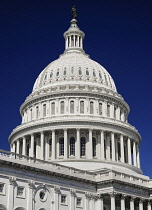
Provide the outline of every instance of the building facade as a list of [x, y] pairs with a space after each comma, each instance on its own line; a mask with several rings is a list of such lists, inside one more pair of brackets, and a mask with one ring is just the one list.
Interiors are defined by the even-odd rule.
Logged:
[[127, 120], [130, 110], [128, 105], [117, 91], [114, 81], [108, 72], [98, 63], [90, 59], [83, 49], [84, 32], [80, 30], [77, 24], [76, 15], [71, 21], [70, 28], [64, 33], [65, 43], [65, 51], [58, 59], [50, 63], [39, 75], [34, 85], [32, 92], [21, 106], [20, 111], [22, 118], [22, 123], [14, 129], [9, 137], [11, 152], [4, 151], [0, 150], [0, 210], [95, 210], [151, 210], [151, 199], [152, 183], [149, 177], [143, 175], [140, 165], [140, 155], [139, 148], [141, 137], [136, 128], [129, 124]]

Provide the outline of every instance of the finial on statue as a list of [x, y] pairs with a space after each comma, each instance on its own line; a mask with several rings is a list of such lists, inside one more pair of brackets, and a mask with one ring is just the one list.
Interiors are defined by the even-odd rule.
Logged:
[[77, 11], [75, 5], [72, 7], [72, 13], [73, 19], [76, 19], [77, 17]]

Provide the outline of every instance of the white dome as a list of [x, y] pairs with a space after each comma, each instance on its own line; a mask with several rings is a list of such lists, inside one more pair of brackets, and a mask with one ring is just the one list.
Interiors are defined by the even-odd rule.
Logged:
[[78, 51], [69, 51], [71, 52], [66, 52], [62, 55], [56, 60], [52, 62], [41, 72], [36, 81], [33, 88], [33, 91], [37, 91], [41, 89], [48, 88], [53, 86], [67, 84], [67, 85], [74, 84], [80, 85], [82, 84], [86, 84], [90, 86], [94, 85], [92, 86], [102, 87], [116, 91], [116, 88], [113, 80], [109, 73], [108, 73], [104, 67], [103, 67], [98, 63], [89, 58], [89, 56], [82, 52]]

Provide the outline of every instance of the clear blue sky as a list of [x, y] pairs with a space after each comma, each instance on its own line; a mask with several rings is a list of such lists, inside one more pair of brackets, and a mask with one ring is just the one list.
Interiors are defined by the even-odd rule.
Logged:
[[141, 153], [141, 165], [145, 175], [152, 177], [152, 116], [152, 35], [152, 1], [128, 0], [113, 1], [103, 0], [91, 0], [93, 1], [85, 0], [58, 0], [54, 1], [48, 0], [24, 0], [20, 1], [16, 0], [3, 0], [0, 4], [0, 100], [0, 148], [9, 150], [8, 137], [14, 127], [20, 124], [21, 120], [19, 112], [19, 108], [27, 96], [31, 93], [34, 82], [41, 71], [52, 61], [57, 58], [64, 50], [64, 42], [63, 33], [68, 29], [71, 18], [71, 7], [75, 3], [78, 11], [78, 26], [84, 31], [86, 35], [84, 43], [84, 48], [86, 52], [94, 60], [98, 62], [105, 67], [112, 76], [115, 82], [118, 91], [124, 98], [131, 108], [131, 112], [129, 116], [129, 122], [137, 128], [142, 136], [142, 140], [140, 149]]

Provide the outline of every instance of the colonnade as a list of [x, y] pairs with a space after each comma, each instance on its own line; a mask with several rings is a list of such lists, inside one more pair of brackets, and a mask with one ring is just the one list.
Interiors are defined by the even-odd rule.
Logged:
[[91, 159], [108, 160], [117, 161], [130, 164], [140, 168], [139, 142], [136, 141], [128, 136], [122, 135], [124, 134], [100, 130], [85, 129], [81, 129], [77, 128], [78, 129], [65, 129], [63, 130], [59, 129], [48, 131], [43, 132], [43, 131], [30, 134], [22, 137], [12, 142], [11, 147], [11, 151], [16, 153], [33, 157], [44, 160], [54, 160], [60, 158], [68, 159], [69, 158], [74, 158], [78, 159], [82, 157], [87, 159]]
[[[97, 209], [102, 210], [152, 210], [151, 201], [151, 200], [146, 199], [138, 197], [121, 194], [119, 194], [112, 192], [113, 193], [106, 194], [106, 196], [104, 194], [99, 195], [99, 199], [97, 201]], [[106, 203], [109, 203], [109, 204], [106, 205]], [[107, 202], [105, 200], [107, 199]], [[106, 197], [106, 199], [104, 198]]]

